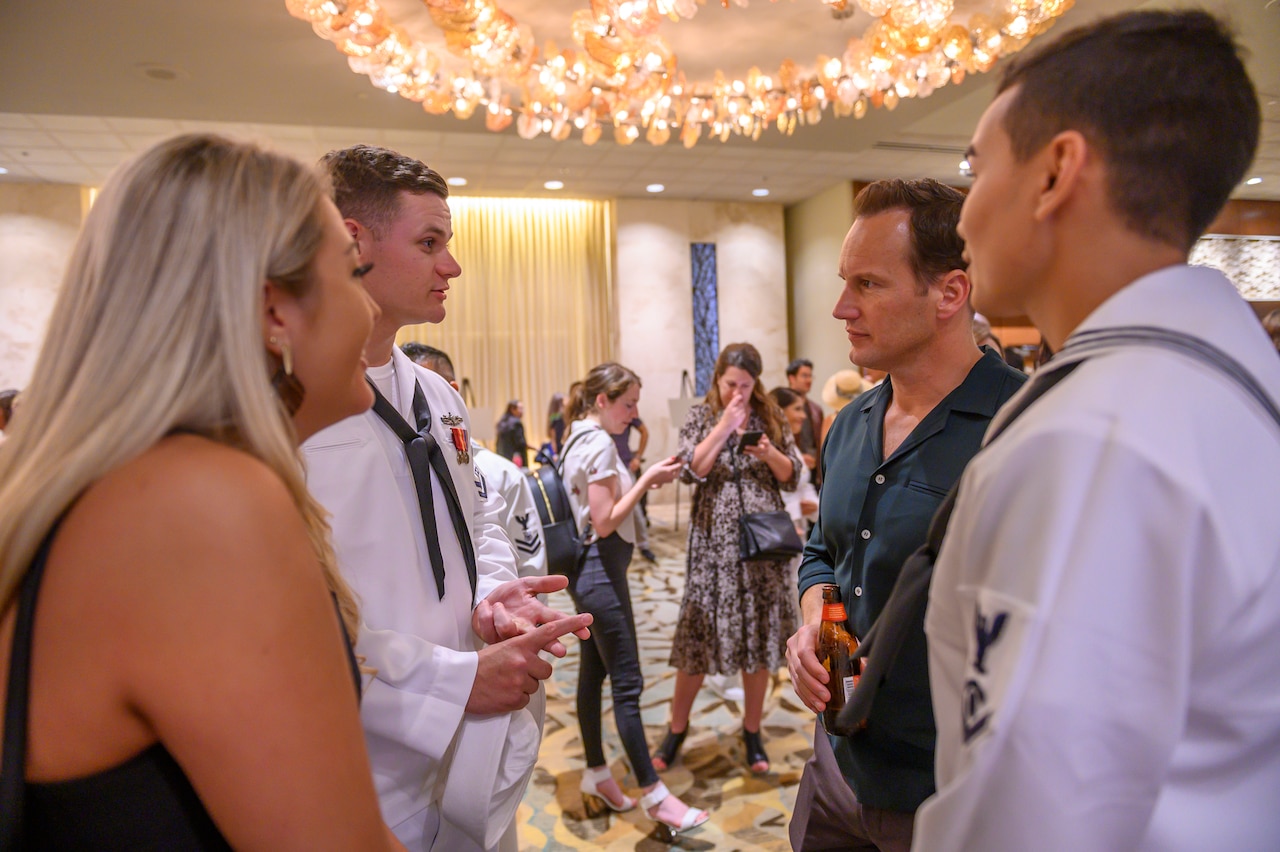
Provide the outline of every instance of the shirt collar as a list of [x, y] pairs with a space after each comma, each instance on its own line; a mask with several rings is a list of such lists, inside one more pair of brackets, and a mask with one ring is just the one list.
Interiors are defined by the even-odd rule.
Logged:
[[[940, 402], [936, 408], [958, 411], [989, 417], [993, 416], [1002, 404], [1003, 383], [996, 381], [997, 375], [1013, 370], [993, 351], [984, 350], [963, 381]], [[879, 405], [887, 406], [892, 394], [891, 374], [879, 385], [866, 393], [860, 398], [860, 408], [864, 413]]]
[[569, 437], [589, 431], [603, 431], [603, 427], [599, 424], [585, 417], [571, 423], [569, 431]]
[[953, 410], [988, 417], [993, 416], [1003, 403], [1004, 383], [998, 380], [1001, 375], [1016, 372], [993, 350], [986, 350], [970, 370], [964, 381], [943, 400], [942, 404]]

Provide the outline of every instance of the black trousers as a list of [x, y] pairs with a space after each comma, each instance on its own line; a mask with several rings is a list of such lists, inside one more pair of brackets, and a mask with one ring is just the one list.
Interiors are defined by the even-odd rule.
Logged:
[[644, 685], [640, 667], [635, 625], [626, 574], [634, 546], [615, 533], [589, 546], [581, 568], [570, 584], [570, 592], [578, 611], [592, 613], [591, 638], [580, 643], [581, 660], [577, 696], [577, 713], [587, 766], [597, 767], [605, 764], [601, 727], [602, 688], [606, 676], [610, 680], [615, 721], [621, 742], [640, 786], [654, 785], [659, 779], [652, 765], [640, 712], [640, 698]]

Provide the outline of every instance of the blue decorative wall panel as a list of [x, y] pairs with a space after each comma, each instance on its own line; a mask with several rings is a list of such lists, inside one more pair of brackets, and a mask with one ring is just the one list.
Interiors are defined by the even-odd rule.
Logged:
[[714, 243], [691, 243], [692, 278], [692, 308], [695, 362], [695, 391], [698, 396], [704, 396], [709, 389], [719, 351], [716, 248]]

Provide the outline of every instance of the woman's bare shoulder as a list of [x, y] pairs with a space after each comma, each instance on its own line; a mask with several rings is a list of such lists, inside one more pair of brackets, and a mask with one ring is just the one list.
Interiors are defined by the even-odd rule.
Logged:
[[196, 435], [176, 435], [163, 440], [139, 456], [110, 472], [90, 488], [82, 502], [124, 524], [130, 524], [149, 517], [148, 526], [154, 527], [156, 520], [180, 521], [198, 515], [205, 524], [235, 524], [251, 520], [258, 512], [294, 508], [283, 481], [266, 463], [244, 451]]
[[[154, 573], [150, 579], [181, 580], [199, 572], [200, 567], [214, 568], [228, 579], [262, 552], [274, 533], [294, 541], [302, 529], [301, 518], [282, 479], [265, 463], [247, 453], [198, 436], [183, 435], [166, 438], [136, 458], [126, 462], [90, 486], [68, 514], [53, 554], [79, 562], [89, 561], [108, 573], [127, 571], [139, 577]], [[191, 570], [175, 572], [177, 565]]]
[[226, 655], [244, 651], [241, 643], [265, 640], [281, 625], [296, 626], [316, 613], [331, 621], [324, 578], [304, 523], [282, 479], [268, 465], [246, 453], [193, 435], [168, 438], [93, 484], [68, 515], [50, 554], [47, 592], [61, 611], [81, 613], [83, 634], [97, 636], [124, 660], [129, 692], [141, 702], [163, 700], [171, 689], [162, 682], [176, 667], [202, 671], [233, 664]]

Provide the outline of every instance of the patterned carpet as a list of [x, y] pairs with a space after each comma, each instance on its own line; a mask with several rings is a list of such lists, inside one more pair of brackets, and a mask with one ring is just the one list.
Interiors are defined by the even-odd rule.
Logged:
[[[810, 755], [813, 715], [794, 697], [785, 670], [778, 672], [765, 705], [763, 729], [772, 772], [757, 778], [746, 769], [741, 738], [741, 709], [737, 702], [723, 699], [704, 686], [694, 707], [688, 738], [677, 764], [662, 775], [668, 787], [690, 804], [712, 811], [710, 822], [680, 837], [674, 848], [689, 850], [726, 850], [783, 852], [790, 849], [786, 830], [803, 765]], [[536, 850], [661, 850], [673, 847], [657, 839], [653, 823], [639, 810], [586, 819], [579, 790], [583, 760], [574, 704], [579, 659], [574, 645], [568, 657], [555, 663], [555, 673], [547, 685], [547, 717], [539, 761], [517, 818], [521, 852]], [[675, 674], [666, 664], [684, 582], [687, 524], [682, 518], [677, 531], [671, 506], [655, 506], [650, 510], [652, 547], [660, 559], [656, 567], [637, 556], [630, 567], [630, 583], [646, 686], [641, 708], [652, 750], [664, 735]], [[636, 797], [640, 793], [617, 738], [606, 684], [604, 702], [606, 755], [625, 792]], [[551, 603], [564, 611], [573, 611], [568, 594], [558, 592]]]

